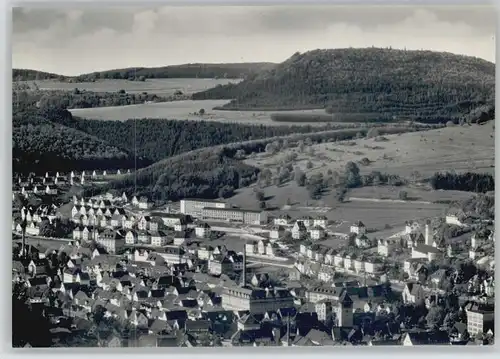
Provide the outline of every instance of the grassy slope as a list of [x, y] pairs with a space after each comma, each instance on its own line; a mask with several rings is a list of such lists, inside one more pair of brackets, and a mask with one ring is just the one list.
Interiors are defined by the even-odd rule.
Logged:
[[[373, 171], [379, 171], [399, 175], [403, 177], [410, 177], [414, 171], [418, 171], [422, 177], [429, 177], [437, 171], [447, 171], [454, 170], [458, 172], [469, 170], [475, 172], [494, 172], [494, 134], [493, 123], [482, 125], [448, 127], [421, 132], [406, 133], [398, 135], [385, 135], [388, 141], [378, 142], [374, 139], [357, 139], [354, 146], [338, 143], [324, 143], [311, 146], [315, 151], [314, 155], [305, 154], [299, 155], [296, 165], [305, 169], [306, 164], [310, 159], [314, 166], [312, 170], [307, 170], [308, 175], [318, 172], [325, 172], [329, 169], [341, 172], [348, 161], [358, 162], [363, 158], [367, 158], [372, 162], [367, 166], [359, 165], [361, 172], [366, 173]], [[295, 149], [287, 149], [273, 156], [264, 156], [260, 155], [252, 159], [247, 159], [245, 163], [262, 168], [266, 167], [271, 168], [276, 167], [287, 154]]]

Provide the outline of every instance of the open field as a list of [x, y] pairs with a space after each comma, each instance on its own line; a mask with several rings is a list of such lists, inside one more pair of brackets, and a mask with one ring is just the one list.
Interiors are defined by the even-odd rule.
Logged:
[[[351, 223], [360, 220], [370, 229], [376, 230], [375, 236], [391, 234], [403, 228], [406, 220], [422, 220], [433, 217], [443, 216], [448, 208], [448, 204], [436, 203], [423, 204], [409, 201], [405, 203], [365, 202], [347, 201], [339, 204], [334, 194], [327, 194], [319, 201], [310, 200], [307, 191], [304, 187], [298, 187], [295, 182], [291, 182], [282, 187], [271, 186], [265, 190], [265, 194], [273, 193], [274, 197], [267, 200], [267, 206], [272, 209], [271, 214], [287, 213], [293, 218], [298, 218], [305, 215], [315, 216], [322, 215], [337, 223], [330, 228], [331, 232], [348, 233]], [[228, 201], [232, 204], [246, 208], [258, 209], [258, 202], [253, 192], [253, 188], [246, 188], [241, 190]], [[287, 198], [291, 199], [292, 204], [288, 210], [280, 210], [285, 205]], [[316, 206], [330, 207], [330, 210], [326, 212], [314, 210]], [[386, 225], [390, 225], [391, 229], [385, 229]], [[307, 206], [313, 207], [307, 211]]]
[[412, 201], [436, 202], [457, 201], [465, 200], [474, 196], [475, 194], [470, 192], [439, 190], [434, 190], [425, 187], [405, 186], [401, 187], [393, 186], [368, 186], [364, 187], [351, 189], [348, 194], [348, 198], [354, 198], [390, 200], [399, 200], [399, 193], [402, 189], [407, 192], [408, 198]]
[[[494, 173], [494, 135], [493, 122], [481, 126], [477, 125], [461, 127], [444, 128], [433, 130], [384, 136], [387, 140], [382, 142], [371, 139], [359, 139], [355, 141], [346, 141], [335, 143], [324, 143], [311, 146], [314, 150], [313, 156], [307, 153], [299, 154], [294, 166], [299, 166], [309, 175], [320, 172], [325, 173], [329, 169], [340, 172], [344, 170], [346, 163], [350, 161], [358, 162], [365, 157], [371, 162], [367, 165], [359, 165], [362, 174], [374, 171], [397, 175], [404, 177], [410, 177], [414, 172], [418, 172], [419, 176], [426, 178], [439, 171], [451, 171], [462, 172], [466, 171]], [[254, 158], [245, 160], [246, 163], [262, 168], [266, 167], [272, 168], [281, 162], [290, 151], [299, 151], [295, 148], [282, 151], [272, 156], [260, 154]], [[313, 168], [305, 169], [308, 161], [312, 162]]]
[[[309, 123], [283, 122], [276, 122], [271, 120], [271, 114], [276, 111], [237, 111], [211, 110], [215, 107], [227, 104], [228, 100], [186, 100], [184, 101], [179, 101], [145, 104], [124, 106], [75, 109], [70, 110], [74, 116], [90, 119], [124, 121], [135, 118], [154, 118], [184, 120], [228, 122], [230, 123], [259, 124], [276, 126], [299, 125], [325, 125], [325, 122]], [[298, 110], [296, 111], [282, 111], [292, 113], [324, 113], [324, 110]], [[347, 123], [331, 123], [332, 127], [339, 126], [345, 126]], [[202, 116], [195, 114], [201, 109], [205, 109], [205, 114]]]
[[[130, 93], [139, 93], [146, 92], [151, 94], [164, 95], [173, 95], [175, 91], [179, 90], [186, 94], [203, 91], [214, 87], [218, 85], [222, 85], [239, 82], [242, 80], [224, 79], [201, 79], [171, 78], [166, 79], [147, 79], [143, 81], [113, 80], [109, 79], [99, 80], [92, 82], [73, 83], [50, 80], [40, 80], [35, 82], [40, 90], [63, 90], [71, 91], [76, 88], [83, 90], [98, 92], [115, 92], [122, 89]], [[26, 83], [32, 86], [34, 81], [26, 81]]]
[[[491, 123], [481, 126], [445, 128], [434, 130], [385, 136], [388, 140], [380, 142], [370, 139], [313, 145], [314, 154], [308, 153], [308, 149], [298, 155], [294, 165], [302, 168], [308, 176], [321, 172], [326, 176], [328, 169], [342, 173], [348, 160], [357, 162], [366, 157], [372, 162], [368, 166], [359, 165], [362, 174], [377, 170], [389, 174], [395, 174], [410, 179], [418, 172], [418, 177], [426, 178], [438, 171], [454, 171], [494, 172], [494, 138], [489, 136], [494, 130]], [[342, 233], [348, 232], [350, 223], [359, 220], [363, 221], [368, 228], [375, 230], [374, 236], [387, 236], [403, 228], [405, 221], [444, 216], [449, 206], [448, 202], [462, 200], [470, 197], [475, 194], [457, 191], [435, 191], [424, 185], [412, 185], [400, 187], [388, 186], [369, 186], [348, 191], [345, 203], [339, 203], [334, 192], [325, 193], [320, 200], [311, 200], [306, 188], [298, 186], [294, 180], [283, 185], [267, 187], [264, 192], [267, 208], [274, 212], [282, 209], [294, 218], [304, 215], [323, 215], [339, 224], [332, 231]], [[276, 155], [260, 154], [244, 162], [262, 168], [268, 168], [274, 173], [289, 151], [299, 151], [294, 148], [281, 151]], [[229, 201], [235, 205], [257, 209], [259, 204], [252, 187], [239, 190]], [[408, 194], [409, 201], [401, 202], [398, 197], [400, 190], [405, 190]], [[309, 160], [313, 163], [313, 168], [307, 170], [306, 165]], [[320, 206], [327, 210], [322, 212]], [[288, 203], [290, 208], [284, 207]]]

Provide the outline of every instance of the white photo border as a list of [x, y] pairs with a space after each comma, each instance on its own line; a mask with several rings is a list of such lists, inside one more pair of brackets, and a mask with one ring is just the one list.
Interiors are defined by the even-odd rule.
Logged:
[[[496, 5], [491, 9], [499, 14], [500, 2], [493, 0], [454, 0], [450, 1], [436, 0], [328, 0], [321, 1], [289, 0], [218, 1], [214, 0], [200, 1], [191, 0], [177, 1], [129, 1], [125, 0], [89, 1], [82, 0], [28, 1], [8, 1], [1, 1], [2, 10], [0, 14], [1, 32], [3, 43], [1, 62], [3, 67], [0, 94], [0, 99], [4, 115], [0, 122], [2, 138], [0, 154], [2, 169], [0, 178], [2, 186], [1, 196], [2, 214], [0, 221], [3, 234], [4, 232], [1, 266], [1, 280], [5, 289], [0, 296], [0, 323], [0, 336], [1, 340], [0, 357], [5, 358], [17, 357], [21, 358], [42, 357], [49, 357], [53, 355], [70, 355], [74, 358], [84, 358], [90, 354], [107, 355], [118, 358], [134, 355], [163, 356], [170, 354], [183, 357], [197, 356], [214, 359], [221, 355], [236, 355], [251, 358], [257, 354], [263, 357], [286, 356], [290, 359], [311, 355], [327, 358], [342, 353], [354, 358], [370, 357], [374, 358], [386, 358], [390, 356], [400, 358], [402, 354], [408, 357], [417, 359], [423, 355], [438, 356], [444, 358], [468, 357], [475, 355], [493, 357], [498, 350], [498, 343], [491, 347], [452, 346], [448, 347], [415, 347], [411, 348], [397, 347], [364, 347], [338, 347], [334, 349], [326, 347], [310, 348], [269, 348], [257, 347], [248, 351], [247, 348], [182, 348], [177, 349], [163, 348], [149, 350], [145, 348], [107, 349], [92, 348], [88, 349], [75, 348], [41, 349], [11, 349], [11, 301], [10, 297], [11, 265], [10, 225], [11, 217], [11, 189], [12, 155], [11, 86], [12, 52], [11, 45], [12, 23], [12, 7], [21, 6], [60, 7], [97, 7], [130, 5], [143, 7], [165, 5], [283, 5], [302, 4], [306, 5], [321, 4], [366, 5], [447, 5], [451, 7], [464, 4], [477, 5]], [[500, 141], [496, 135], [495, 151], [500, 147]], [[499, 333], [500, 321], [497, 319], [495, 333]], [[496, 247], [495, 259], [500, 258]], [[500, 290], [497, 285], [497, 302]], [[499, 94], [499, 86], [497, 82], [496, 90]], [[500, 71], [497, 67], [497, 78]]]

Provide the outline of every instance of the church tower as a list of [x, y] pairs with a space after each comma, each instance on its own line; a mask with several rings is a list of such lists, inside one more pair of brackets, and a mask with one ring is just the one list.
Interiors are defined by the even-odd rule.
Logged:
[[353, 302], [345, 289], [340, 296], [338, 301], [337, 312], [338, 327], [353, 327]]

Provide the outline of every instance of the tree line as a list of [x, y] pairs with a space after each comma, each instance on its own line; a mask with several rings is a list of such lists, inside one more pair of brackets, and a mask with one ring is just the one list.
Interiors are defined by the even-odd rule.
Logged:
[[13, 105], [21, 111], [31, 108], [36, 107], [43, 110], [50, 109], [67, 109], [88, 108], [118, 106], [122, 106], [138, 104], [142, 104], [146, 102], [161, 102], [190, 99], [188, 95], [178, 94], [170, 96], [160, 96], [146, 92], [138, 93], [128, 93], [124, 90], [120, 90], [113, 92], [99, 92], [83, 90], [76, 88], [71, 91], [57, 90], [19, 90], [13, 91]]
[[494, 191], [495, 184], [493, 175], [485, 173], [476, 173], [468, 172], [464, 173], [440, 172], [436, 172], [430, 179], [430, 183], [433, 189], [454, 190], [472, 192], [481, 193], [485, 193], [490, 191]]

